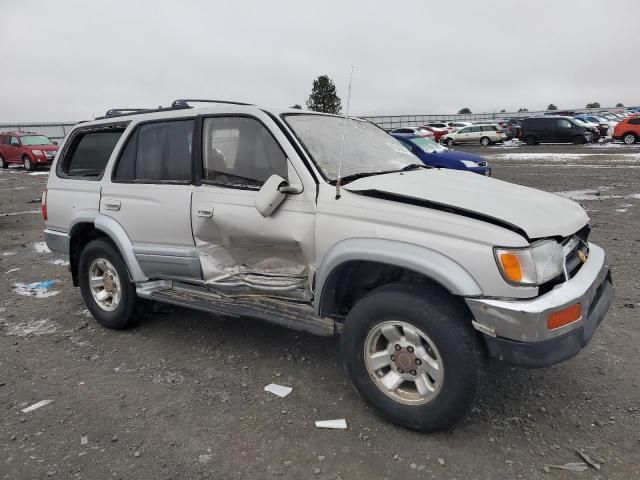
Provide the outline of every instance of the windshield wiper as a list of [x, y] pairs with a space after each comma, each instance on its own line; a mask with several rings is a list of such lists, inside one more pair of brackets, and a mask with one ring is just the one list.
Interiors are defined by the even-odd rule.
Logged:
[[400, 170], [401, 171], [405, 171], [414, 170], [420, 168], [427, 168], [424, 164], [420, 164], [414, 163], [415, 164], [411, 164], [407, 165]]
[[[415, 163], [407, 165], [400, 169], [380, 171], [374, 172], [362, 172], [349, 175], [342, 177], [341, 182], [343, 184], [362, 178], [366, 177], [406, 171], [415, 170], [421, 168], [431, 168], [423, 164], [419, 164]], [[335, 185], [336, 179], [330, 183]]]

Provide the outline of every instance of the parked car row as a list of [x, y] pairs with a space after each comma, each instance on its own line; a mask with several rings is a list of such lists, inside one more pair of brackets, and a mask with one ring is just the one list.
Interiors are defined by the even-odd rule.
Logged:
[[38, 134], [34, 132], [2, 132], [0, 135], [0, 168], [6, 169], [11, 164], [22, 164], [26, 170], [31, 171], [40, 166], [49, 166], [52, 162], [58, 148], [57, 142], [43, 135]]

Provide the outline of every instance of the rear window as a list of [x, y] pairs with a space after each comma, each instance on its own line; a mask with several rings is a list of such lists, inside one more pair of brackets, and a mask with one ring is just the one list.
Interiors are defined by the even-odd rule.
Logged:
[[95, 130], [79, 131], [72, 137], [69, 147], [66, 148], [61, 161], [58, 167], [58, 175], [64, 177], [80, 177], [86, 179], [96, 180], [102, 177], [107, 163], [117, 143], [125, 128], [124, 126], [119, 126], [110, 128], [103, 130]]

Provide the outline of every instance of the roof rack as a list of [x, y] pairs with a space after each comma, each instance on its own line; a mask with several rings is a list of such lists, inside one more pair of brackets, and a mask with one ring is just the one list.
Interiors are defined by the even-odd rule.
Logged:
[[96, 120], [100, 120], [114, 117], [134, 115], [167, 111], [193, 108], [189, 103], [192, 102], [211, 103], [226, 104], [248, 106], [252, 106], [253, 104], [232, 101], [200, 99], [178, 99], [173, 101], [170, 107], [160, 107], [155, 109], [133, 108], [119, 108], [109, 109], [104, 116], [96, 117]]
[[230, 101], [221, 100], [201, 99], [177, 99], [172, 103], [172, 107], [192, 107], [188, 104], [191, 102], [212, 103], [226, 104], [246, 106], [253, 106], [253, 104], [246, 103], [242, 102]]

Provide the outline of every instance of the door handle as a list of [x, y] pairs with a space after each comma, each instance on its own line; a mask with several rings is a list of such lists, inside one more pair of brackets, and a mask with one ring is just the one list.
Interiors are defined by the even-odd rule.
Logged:
[[211, 218], [213, 215], [213, 208], [202, 208], [197, 210], [197, 216], [205, 218]]
[[120, 200], [110, 199], [109, 200], [105, 200], [105, 209], [108, 210], [118, 211], [121, 207], [121, 203]]

